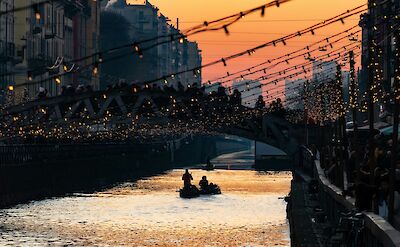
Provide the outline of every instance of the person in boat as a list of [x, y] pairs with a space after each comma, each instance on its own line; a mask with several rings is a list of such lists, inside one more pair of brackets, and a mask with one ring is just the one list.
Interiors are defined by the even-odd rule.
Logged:
[[184, 188], [191, 188], [192, 184], [191, 185], [191, 180], [193, 180], [193, 178], [191, 174], [189, 173], [188, 169], [186, 169], [184, 175], [183, 173], [182, 179], [184, 182]]
[[201, 180], [199, 181], [199, 185], [202, 190], [206, 190], [207, 189], [209, 184], [206, 176], [203, 176]]
[[216, 184], [212, 183], [209, 184], [209, 189], [213, 190], [218, 188], [220, 187]]

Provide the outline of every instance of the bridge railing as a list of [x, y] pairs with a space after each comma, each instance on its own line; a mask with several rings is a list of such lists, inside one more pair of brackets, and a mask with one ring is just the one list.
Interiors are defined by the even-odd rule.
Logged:
[[[320, 165], [320, 161], [315, 159], [311, 151], [304, 147], [301, 148], [302, 161], [300, 161], [301, 170], [318, 182], [319, 186], [318, 194], [320, 203], [326, 215], [331, 223], [335, 224], [340, 221], [341, 212], [347, 212], [355, 210], [355, 203], [354, 198], [343, 196], [343, 190], [331, 183], [331, 181], [326, 177], [324, 172]], [[364, 229], [362, 237], [363, 241], [365, 247], [387, 246], [389, 247], [400, 246], [400, 232], [397, 230], [383, 218], [371, 212], [364, 212], [365, 229]], [[310, 156], [312, 160], [312, 172], [309, 171], [310, 165]]]
[[145, 152], [152, 149], [159, 150], [163, 150], [167, 147], [160, 143], [144, 144], [113, 144], [73, 144], [51, 145], [47, 144], [39, 145], [6, 145], [0, 146], [0, 166], [16, 166], [28, 163], [57, 161], [62, 160], [71, 160], [81, 158], [87, 158], [99, 156], [122, 155], [128, 154], [132, 151], [139, 152]]
[[299, 168], [312, 176], [312, 175], [314, 171], [314, 156], [311, 150], [304, 146], [300, 146], [299, 155]]

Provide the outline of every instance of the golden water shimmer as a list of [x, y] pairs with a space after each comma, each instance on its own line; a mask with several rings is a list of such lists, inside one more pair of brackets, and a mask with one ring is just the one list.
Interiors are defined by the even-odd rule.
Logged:
[[275, 246], [289, 246], [288, 229], [285, 210], [286, 204], [281, 198], [289, 193], [291, 176], [289, 173], [258, 173], [254, 171], [240, 171], [218, 170], [209, 172], [200, 170], [192, 170], [196, 185], [202, 175], [207, 175], [209, 181], [219, 184], [223, 191], [223, 195], [208, 196], [192, 199], [181, 199], [176, 191], [181, 185], [181, 175], [184, 170], [174, 170], [165, 174], [141, 180], [133, 184], [123, 184], [106, 191], [94, 194], [79, 194], [69, 197], [45, 200], [0, 211], [0, 246], [62, 246], [66, 245], [85, 246]]

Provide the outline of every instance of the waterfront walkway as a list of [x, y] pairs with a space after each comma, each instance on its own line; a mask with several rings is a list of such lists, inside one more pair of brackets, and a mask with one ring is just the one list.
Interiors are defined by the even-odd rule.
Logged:
[[[292, 182], [292, 188], [288, 208], [288, 216], [290, 223], [292, 246], [326, 246], [327, 243], [343, 243], [343, 237], [337, 232], [331, 232], [336, 228], [342, 213], [350, 212], [355, 209], [354, 204], [354, 200], [350, 197], [344, 197], [342, 191], [328, 180], [323, 173], [318, 160], [306, 159], [301, 168], [294, 171], [294, 178]], [[364, 227], [360, 237], [364, 247], [369, 247], [384, 246], [393, 247], [400, 246], [400, 233], [383, 218], [370, 212], [363, 212]], [[313, 183], [312, 187], [308, 186]], [[328, 238], [331, 234], [332, 238]]]
[[329, 225], [325, 223], [318, 223], [318, 214], [315, 209], [320, 208], [318, 201], [316, 198], [315, 194], [308, 193], [310, 178], [306, 175], [301, 176], [297, 173], [295, 173], [295, 179], [293, 179], [291, 186], [291, 192], [288, 207], [288, 215], [290, 223], [291, 235], [291, 246], [300, 247], [305, 246], [309, 247], [322, 246], [325, 241], [323, 230], [329, 228]]

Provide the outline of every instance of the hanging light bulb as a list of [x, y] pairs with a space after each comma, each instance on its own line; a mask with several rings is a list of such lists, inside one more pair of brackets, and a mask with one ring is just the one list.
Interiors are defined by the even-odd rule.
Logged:
[[135, 43], [133, 46], [135, 51], [138, 52], [140, 51], [140, 49], [139, 45]]
[[27, 77], [28, 81], [32, 81], [33, 79], [32, 72], [28, 71], [27, 73]]
[[97, 75], [98, 73], [98, 63], [96, 62], [93, 67], [92, 71], [93, 75]]
[[9, 91], [14, 91], [14, 86], [13, 85], [9, 85], [8, 88]]
[[55, 76], [55, 80], [56, 84], [59, 84], [57, 85], [61, 84], [61, 77], [57, 76], [56, 78]]
[[224, 25], [223, 28], [226, 35], [229, 35], [229, 31], [227, 25]]
[[37, 4], [33, 6], [35, 18], [37, 21], [40, 21], [41, 17], [40, 8], [39, 10], [39, 5]]
[[222, 61], [224, 66], [227, 66], [226, 60], [223, 58], [220, 60]]

